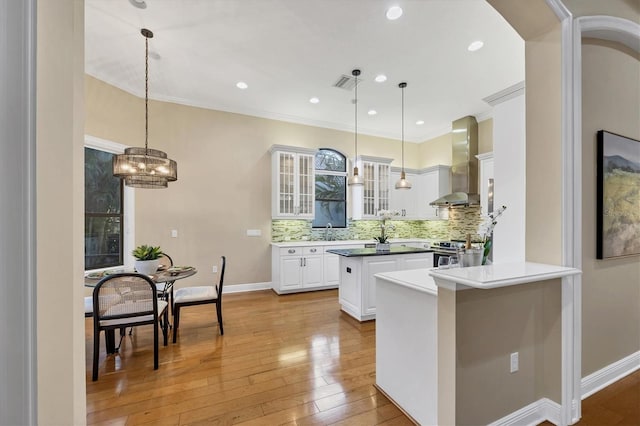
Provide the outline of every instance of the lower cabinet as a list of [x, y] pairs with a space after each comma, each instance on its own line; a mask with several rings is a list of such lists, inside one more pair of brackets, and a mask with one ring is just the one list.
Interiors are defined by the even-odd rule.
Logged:
[[340, 275], [339, 300], [342, 310], [359, 321], [375, 319], [376, 313], [376, 280], [375, 275], [379, 273], [410, 269], [419, 269], [432, 268], [433, 262], [433, 253], [423, 253], [421, 254], [405, 254], [357, 257], [341, 257], [340, 262]]
[[323, 257], [324, 251], [323, 247], [312, 246], [314, 247], [298, 247], [282, 248], [274, 247], [272, 250], [272, 285], [274, 290], [278, 293], [283, 293], [322, 288], [324, 285]]

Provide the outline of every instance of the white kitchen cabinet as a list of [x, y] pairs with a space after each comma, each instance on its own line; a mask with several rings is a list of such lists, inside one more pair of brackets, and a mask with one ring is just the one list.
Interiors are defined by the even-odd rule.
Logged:
[[372, 256], [351, 257], [341, 256], [340, 261], [340, 273], [339, 300], [342, 310], [359, 321], [375, 319], [376, 315], [376, 281], [375, 274], [410, 269], [432, 268], [433, 262], [433, 253], [426, 253], [400, 254], [391, 254]]
[[422, 219], [425, 213], [425, 209], [421, 209], [422, 196], [423, 188], [423, 180], [422, 176], [411, 172], [405, 172], [406, 178], [412, 185], [412, 189], [395, 189], [395, 183], [400, 179], [401, 169], [392, 169], [391, 173], [390, 188], [390, 210], [400, 212], [399, 216], [394, 217], [394, 220], [415, 220]]
[[487, 216], [490, 208], [493, 212], [493, 196], [494, 162], [493, 152], [481, 154], [476, 156], [479, 161], [479, 187], [481, 210], [482, 215]]
[[271, 148], [272, 158], [272, 218], [277, 219], [313, 219], [315, 202], [315, 150], [304, 148], [275, 145]]
[[323, 258], [324, 254], [323, 247], [314, 246], [306, 247], [299, 247], [279, 248], [274, 246], [272, 249], [272, 287], [278, 294], [313, 289], [319, 289], [325, 287], [324, 282], [324, 266]]
[[386, 158], [361, 156], [358, 161], [360, 173], [363, 177], [364, 185], [360, 187], [353, 187], [352, 192], [352, 215], [353, 219], [372, 218], [377, 217], [379, 210], [388, 210], [390, 206], [390, 163], [394, 160]]
[[428, 220], [448, 219], [447, 210], [429, 205], [429, 203], [449, 193], [450, 191], [450, 167], [441, 165], [437, 165], [423, 170], [421, 174], [422, 184], [421, 193], [419, 197], [419, 207], [421, 210], [421, 216]]

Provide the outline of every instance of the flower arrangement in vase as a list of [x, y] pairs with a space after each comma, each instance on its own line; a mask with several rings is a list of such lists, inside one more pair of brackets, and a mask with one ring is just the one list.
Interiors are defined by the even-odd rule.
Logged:
[[378, 213], [381, 219], [380, 226], [380, 235], [373, 238], [377, 242], [376, 249], [378, 251], [389, 251], [390, 249], [389, 237], [386, 231], [390, 231], [394, 229], [394, 225], [385, 223], [393, 217], [399, 215], [399, 212], [395, 211], [385, 210], [380, 210]]
[[482, 236], [483, 244], [483, 254], [482, 265], [488, 264], [487, 263], [489, 256], [492, 251], [492, 247], [493, 233], [495, 226], [497, 223], [497, 218], [503, 214], [507, 207], [503, 205], [495, 211], [484, 217], [478, 228], [478, 234]]

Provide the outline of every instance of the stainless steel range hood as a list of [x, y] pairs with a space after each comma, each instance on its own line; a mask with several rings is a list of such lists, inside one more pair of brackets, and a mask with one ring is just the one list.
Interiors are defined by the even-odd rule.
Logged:
[[475, 117], [469, 116], [457, 120], [452, 123], [452, 157], [451, 180], [451, 193], [431, 202], [430, 205], [447, 207], [458, 206], [479, 205], [479, 195], [477, 194], [478, 182], [478, 164], [476, 156], [478, 153], [478, 125]]

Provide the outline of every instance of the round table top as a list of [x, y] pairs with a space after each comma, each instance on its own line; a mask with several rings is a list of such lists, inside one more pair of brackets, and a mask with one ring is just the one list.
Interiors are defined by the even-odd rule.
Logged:
[[[153, 282], [158, 283], [171, 282], [189, 277], [195, 275], [198, 271], [193, 267], [172, 267], [165, 270], [159, 271], [151, 275], [147, 275]], [[118, 269], [120, 270], [111, 270], [98, 273], [90, 273], [84, 277], [85, 287], [95, 287], [104, 277], [119, 273], [135, 273], [135, 270]]]

